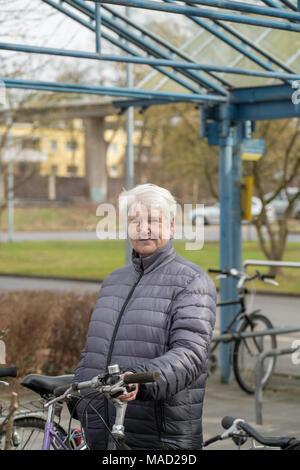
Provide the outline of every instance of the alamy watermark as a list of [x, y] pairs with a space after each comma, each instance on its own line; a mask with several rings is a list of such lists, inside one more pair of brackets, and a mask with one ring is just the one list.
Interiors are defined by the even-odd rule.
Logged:
[[300, 340], [294, 340], [292, 344], [292, 348], [295, 349], [295, 353], [294, 351], [291, 356], [291, 360], [293, 365], [299, 365], [300, 363]]
[[125, 239], [128, 237], [133, 240], [166, 239], [172, 238], [186, 241], [185, 250], [198, 250], [204, 247], [204, 204], [185, 204], [182, 206], [178, 204], [171, 208], [158, 207], [157, 205], [153, 205], [147, 206], [141, 203], [137, 203], [125, 211], [119, 211], [118, 215], [114, 204], [105, 203], [101, 203], [97, 208], [96, 215], [102, 217], [96, 227], [96, 234], [98, 239]]
[[292, 82], [292, 88], [296, 89], [292, 94], [292, 103], [296, 105], [298, 105], [300, 102], [300, 80], [296, 80]]

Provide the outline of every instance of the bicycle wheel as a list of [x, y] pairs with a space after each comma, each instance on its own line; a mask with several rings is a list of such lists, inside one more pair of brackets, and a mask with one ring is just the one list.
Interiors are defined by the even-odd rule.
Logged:
[[[255, 391], [255, 368], [258, 355], [265, 350], [276, 349], [277, 345], [276, 337], [273, 335], [266, 335], [264, 336], [257, 336], [235, 340], [233, 351], [233, 369], [235, 377], [239, 385], [246, 393], [253, 394]], [[254, 313], [242, 322], [241, 326], [238, 330], [239, 333], [249, 333], [274, 328], [271, 322], [268, 318], [261, 314]], [[265, 358], [264, 365], [262, 383], [263, 387], [266, 386], [273, 372], [276, 361], [276, 356]]]
[[[14, 421], [14, 425], [11, 443], [11, 450], [41, 450], [43, 445], [44, 433], [44, 429], [46, 421], [45, 419], [38, 417], [16, 417]], [[55, 431], [61, 436], [66, 436], [66, 431], [59, 425], [55, 423]], [[0, 433], [0, 449], [4, 449], [5, 437], [5, 431]]]

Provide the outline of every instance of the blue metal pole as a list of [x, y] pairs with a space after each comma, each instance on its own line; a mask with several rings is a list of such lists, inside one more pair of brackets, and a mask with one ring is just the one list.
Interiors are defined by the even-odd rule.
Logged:
[[198, 4], [220, 8], [228, 9], [234, 11], [238, 11], [267, 16], [275, 17], [283, 19], [298, 20], [297, 13], [295, 13], [278, 8], [275, 2], [270, 3], [268, 8], [260, 6], [254, 5], [249, 4], [251, 3], [241, 3], [223, 0], [192, 0], [188, 2], [185, 0], [177, 0], [179, 1], [183, 1], [189, 4]]
[[[220, 110], [223, 115], [223, 119], [221, 123], [222, 129], [220, 138], [219, 161], [219, 180], [220, 214], [220, 269], [228, 269], [232, 267], [232, 181], [233, 141], [232, 130], [229, 126], [229, 122], [225, 114], [228, 111], [226, 106], [221, 105]], [[221, 380], [224, 383], [230, 383], [232, 378], [230, 359], [230, 343], [221, 343], [220, 350], [220, 358]], [[220, 302], [232, 299], [232, 278], [221, 278], [220, 283]], [[221, 314], [220, 321], [220, 328], [222, 332], [232, 318], [232, 306], [223, 306], [220, 310]]]
[[219, 103], [225, 102], [226, 98], [222, 96], [206, 94], [186, 93], [173, 93], [156, 91], [108, 87], [104, 87], [88, 85], [82, 85], [70, 83], [48, 82], [29, 80], [12, 79], [4, 77], [0, 77], [0, 80], [2, 80], [7, 88], [13, 88], [36, 89], [48, 91], [84, 93], [103, 95], [137, 97], [142, 97], [147, 99], [158, 98], [166, 99], [166, 101], [181, 100], [185, 102], [192, 102], [205, 101]]
[[[242, 227], [241, 222], [241, 192], [242, 172], [241, 145], [244, 133], [244, 125], [248, 127], [252, 124], [248, 121], [247, 123], [238, 123], [234, 129], [234, 140], [232, 160], [232, 267], [240, 271], [242, 270], [242, 235], [241, 231]], [[232, 290], [233, 298], [237, 299], [238, 295], [237, 286], [237, 280], [233, 279], [233, 292]], [[234, 315], [240, 306], [233, 306], [233, 313]]]
[[164, 66], [173, 67], [179, 69], [189, 69], [202, 70], [207, 72], [211, 71], [223, 73], [234, 74], [267, 78], [274, 78], [291, 80], [300, 80], [300, 74], [287, 73], [267, 71], [262, 71], [247, 69], [220, 66], [213, 64], [201, 64], [194, 62], [190, 62], [166, 59], [157, 59], [140, 56], [125, 56], [91, 53], [91, 52], [42, 47], [32, 45], [28, 45], [9, 43], [4, 43], [0, 42], [0, 49], [5, 50], [40, 54], [55, 55], [104, 61], [129, 63], [138, 64], [145, 64], [153, 66]]
[[101, 52], [101, 17], [100, 6], [98, 2], [95, 6], [95, 27], [96, 47], [96, 52], [99, 53]]
[[[211, 10], [207, 10], [191, 7], [183, 7], [176, 5], [163, 5], [160, 3], [151, 1], [135, 0], [99, 0], [99, 2], [127, 6], [144, 9], [148, 9], [158, 11], [162, 11], [177, 14], [182, 14], [190, 16], [196, 16], [220, 20], [243, 24], [247, 24], [255, 26], [264, 27], [297, 32], [300, 32], [300, 26], [290, 23], [282, 21], [265, 20], [263, 19], [234, 14], [221, 13]], [[299, 15], [295, 17], [296, 22], [300, 19]]]
[[[134, 140], [133, 142], [134, 134], [134, 110], [133, 106], [129, 106], [126, 111], [126, 139], [127, 137], [126, 146], [126, 190], [132, 189], [134, 185]], [[126, 87], [130, 89], [134, 87], [133, 74], [132, 64], [127, 63], [126, 66]], [[128, 235], [125, 242], [125, 256], [126, 264], [129, 264], [131, 260], [132, 247]], [[129, 19], [131, 15], [130, 8], [126, 8], [126, 15]]]

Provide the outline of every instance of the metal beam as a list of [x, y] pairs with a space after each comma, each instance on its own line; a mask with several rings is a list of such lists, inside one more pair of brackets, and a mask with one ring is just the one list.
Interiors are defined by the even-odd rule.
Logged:
[[294, 90], [291, 86], [283, 85], [269, 85], [271, 86], [251, 87], [235, 89], [231, 91], [230, 101], [233, 103], [252, 103], [276, 101], [292, 101], [292, 94]]
[[[300, 21], [299, 14], [274, 7], [269, 7], [267, 8], [255, 5], [251, 5], [250, 3], [243, 3], [235, 2], [224, 0], [192, 0], [194, 4], [198, 4], [203, 5], [210, 6], [218, 8], [228, 9], [232, 11], [237, 11], [250, 13], [259, 15], [275, 17], [283, 19]], [[186, 0], [176, 0], [179, 1], [186, 2]]]
[[186, 102], [215, 102], [220, 103], [226, 101], [226, 98], [216, 95], [209, 94], [183, 93], [171, 93], [165, 92], [130, 89], [124, 88], [108, 87], [104, 87], [88, 85], [82, 85], [70, 83], [63, 83], [27, 80], [14, 79], [3, 77], [0, 78], [7, 88], [17, 88], [30, 89], [59, 92], [82, 93], [93, 94], [97, 95], [124, 96], [135, 98], [141, 98], [148, 99], [159, 98], [164, 99], [168, 102], [172, 102], [174, 100]]
[[[277, 65], [281, 67], [288, 72], [291, 72], [291, 70], [283, 66], [279, 61], [275, 61], [270, 54], [266, 53], [253, 44], [253, 45], [239, 33], [238, 33], [228, 25], [218, 21], [212, 20], [214, 24], [217, 28], [211, 25], [206, 21], [194, 16], [189, 16], [190, 20], [200, 26], [223, 42], [242, 54], [242, 55], [246, 57], [266, 70], [275, 71], [270, 62], [270, 61]], [[248, 50], [246, 46], [252, 47], [257, 52], [264, 57], [268, 59], [268, 63]], [[218, 27], [220, 27], [241, 41], [241, 43], [238, 43], [231, 38], [220, 31]], [[174, 0], [162, 0], [166, 3], [171, 4], [175, 4]]]
[[[84, 20], [65, 8], [60, 3], [58, 4], [51, 0], [41, 0], [45, 3], [51, 6], [82, 25], [95, 33], [95, 27], [91, 23]], [[127, 44], [123, 43], [119, 40], [116, 39], [104, 32], [102, 32], [102, 37], [119, 48], [130, 54], [134, 56], [139, 56], [137, 52], [130, 48]], [[154, 66], [157, 70], [179, 84], [193, 92], [198, 92], [198, 89], [192, 86], [192, 85], [176, 76], [175, 74], [168, 71], [163, 68], [157, 68]]]
[[32, 45], [28, 45], [9, 43], [4, 43], [0, 42], [0, 49], [5, 50], [41, 54], [62, 56], [113, 62], [120, 62], [136, 64], [143, 64], [153, 66], [165, 66], [180, 69], [188, 69], [199, 70], [241, 75], [261, 77], [270, 79], [271, 78], [294, 80], [300, 80], [300, 74], [294, 74], [278, 72], [259, 71], [250, 69], [236, 68], [206, 64], [201, 64], [194, 62], [187, 62], [164, 59], [154, 59], [142, 56], [122, 56], [94, 53], [82, 51], [42, 47]]
[[[148, 1], [140, 0], [88, 0], [91, 1], [96, 1], [100, 3], [106, 3], [151, 10], [171, 13], [176, 14], [183, 14], [189, 16], [195, 16], [226, 21], [242, 24], [248, 24], [254, 26], [283, 30], [288, 31], [300, 32], [300, 26], [292, 23], [268, 20], [240, 15], [221, 13], [211, 10], [207, 10], [190, 7], [183, 7], [176, 5], [167, 5], [147, 0]], [[300, 21], [300, 16], [297, 16], [297, 21]]]
[[[149, 54], [153, 55], [153, 56], [167, 59], [170, 57], [166, 53], [152, 44], [144, 38], [139, 37], [127, 28], [124, 27], [117, 23], [115, 19], [109, 18], [105, 15], [102, 15], [102, 21], [105, 26], [126, 40], [140, 48]], [[222, 87], [212, 82], [198, 73], [186, 70], [180, 70], [180, 73], [209, 90], [213, 90], [225, 95], [227, 94], [226, 90]], [[66, 3], [78, 8], [92, 19], [94, 19], [94, 10], [83, 2], [82, 0], [65, 0]], [[145, 30], [143, 34], [147, 38], [147, 31]], [[174, 79], [179, 78], [174, 75], [173, 74]], [[165, 69], [159, 69], [160, 72]], [[120, 15], [116, 15], [116, 17], [120, 17]], [[45, 0], [48, 4], [48, 0]]]
[[250, 120], [254, 121], [259, 120], [264, 120], [279, 119], [300, 117], [300, 104], [297, 105], [293, 104], [291, 100], [287, 101], [265, 102], [258, 102], [251, 104], [244, 104], [234, 105], [232, 108], [231, 116], [234, 121], [245, 121]]
[[[107, 11], [115, 17], [119, 18], [123, 21], [129, 26], [142, 33], [141, 34], [146, 36], [160, 45], [167, 49], [170, 54], [175, 54], [183, 59], [188, 62], [193, 63], [194, 61], [187, 54], [183, 53], [181, 49], [176, 48], [176, 47], [160, 37], [137, 24], [132, 22], [126, 17], [117, 12], [106, 5], [103, 5], [102, 8]], [[229, 84], [222, 79], [211, 72], [206, 72], [211, 76], [218, 81], [224, 85], [229, 86]]]

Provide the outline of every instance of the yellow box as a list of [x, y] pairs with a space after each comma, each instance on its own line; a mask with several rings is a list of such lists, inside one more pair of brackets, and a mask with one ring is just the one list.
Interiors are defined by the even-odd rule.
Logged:
[[252, 221], [252, 218], [251, 208], [252, 206], [253, 186], [254, 180], [253, 176], [248, 176], [250, 177], [243, 177], [242, 180], [241, 202], [242, 214], [242, 220]]

